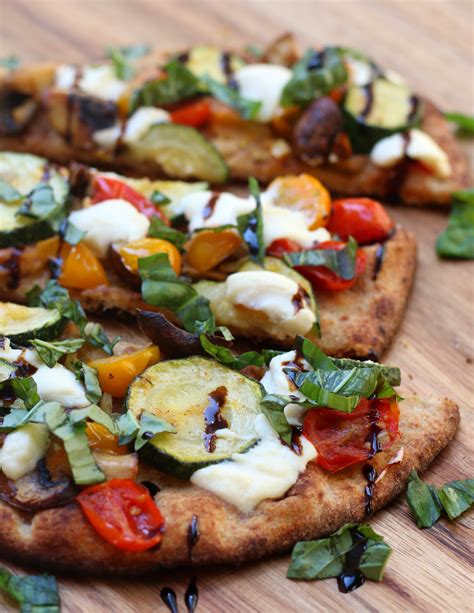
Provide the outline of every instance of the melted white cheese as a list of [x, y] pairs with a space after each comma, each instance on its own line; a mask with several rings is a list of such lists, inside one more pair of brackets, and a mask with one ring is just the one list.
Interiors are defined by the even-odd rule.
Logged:
[[280, 334], [284, 336], [294, 337], [298, 334], [305, 334], [310, 330], [316, 319], [316, 315], [308, 304], [296, 311], [293, 302], [293, 298], [298, 292], [300, 288], [296, 281], [278, 273], [263, 270], [239, 272], [229, 275], [226, 280], [226, 297], [231, 304], [236, 307], [243, 307], [265, 313], [278, 329]]
[[138, 141], [147, 133], [151, 126], [158, 124], [170, 122], [170, 113], [163, 109], [152, 107], [141, 107], [131, 115], [127, 122], [124, 135], [124, 141], [128, 143], [133, 143]]
[[91, 405], [90, 401], [86, 397], [84, 388], [81, 382], [77, 380], [74, 374], [62, 365], [58, 363], [51, 369], [41, 360], [36, 351], [29, 349], [25, 351], [11, 348], [9, 343], [5, 343], [4, 348], [0, 350], [0, 357], [10, 362], [15, 362], [23, 353], [23, 358], [29, 363], [37, 368], [36, 372], [31, 376], [36, 383], [38, 394], [42, 400], [46, 402], [53, 401], [58, 401], [64, 406], [70, 408], [81, 408]]
[[208, 228], [217, 227], [223, 225], [237, 225], [237, 219], [239, 215], [246, 214], [255, 209], [255, 201], [252, 202], [250, 198], [241, 198], [231, 193], [225, 192], [219, 195], [212, 210], [211, 215], [206, 215], [206, 208], [213, 196], [213, 192], [209, 191], [191, 193], [182, 199], [179, 207], [189, 221], [189, 231], [192, 232], [199, 228]]
[[234, 78], [238, 85], [240, 95], [249, 100], [261, 102], [261, 106], [257, 114], [256, 119], [262, 122], [267, 122], [271, 120], [275, 113], [278, 107], [282, 92], [285, 86], [292, 77], [292, 71], [288, 68], [280, 65], [264, 64], [249, 64], [235, 72]]
[[191, 482], [196, 485], [212, 492], [240, 509], [244, 513], [249, 512], [264, 500], [281, 498], [296, 482], [300, 473], [304, 472], [307, 463], [316, 457], [316, 451], [312, 444], [305, 438], [301, 437], [302, 452], [299, 456], [282, 443], [264, 415], [260, 414], [256, 417], [255, 426], [256, 431], [261, 440], [258, 444], [243, 454], [233, 454], [231, 460], [209, 466], [195, 472], [191, 477]]
[[407, 146], [403, 135], [399, 134], [395, 134], [380, 140], [375, 145], [370, 153], [370, 157], [373, 163], [382, 167], [390, 167], [395, 165], [401, 161], [405, 155], [412, 159], [420, 161], [432, 170], [437, 177], [442, 178], [448, 178], [452, 173], [452, 171], [448, 156], [434, 140], [429, 134], [417, 129], [413, 129], [409, 131]]
[[71, 213], [70, 220], [78, 228], [86, 232], [83, 240], [94, 252], [99, 257], [106, 257], [110, 244], [121, 241], [129, 242], [143, 238], [147, 235], [150, 222], [146, 216], [141, 213], [130, 203], [122, 199], [111, 199]]
[[73, 87], [76, 78], [77, 72], [77, 67], [73, 65], [59, 65], [56, 69], [55, 81], [55, 85], [57, 88], [67, 90]]
[[48, 445], [49, 439], [49, 435], [47, 426], [43, 424], [28, 423], [12, 432], [6, 436], [1, 452], [0, 459], [0, 467], [3, 472], [9, 479], [16, 480], [31, 472], [44, 454]]
[[[87, 65], [82, 69], [81, 76], [77, 83], [78, 89], [87, 94], [103, 99], [117, 101], [127, 88], [126, 83], [116, 77], [114, 66], [103, 64], [105, 65]], [[56, 87], [67, 90], [72, 88], [76, 81], [78, 74], [78, 67], [73, 65], [59, 65], [56, 70]]]

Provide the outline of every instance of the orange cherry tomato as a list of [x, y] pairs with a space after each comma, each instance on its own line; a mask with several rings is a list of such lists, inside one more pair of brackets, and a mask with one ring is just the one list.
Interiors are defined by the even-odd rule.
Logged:
[[[364, 271], [366, 266], [366, 255], [363, 249], [357, 249], [355, 265], [355, 273], [353, 279], [343, 279], [330, 269], [323, 266], [294, 266], [296, 270], [311, 282], [312, 286], [317, 290], [340, 291], [346, 290], [353, 286]], [[345, 247], [345, 243], [337, 241], [328, 241], [314, 246], [315, 249], [328, 249], [341, 250]]]
[[138, 259], [161, 253], [167, 254], [172, 268], [179, 276], [181, 269], [181, 255], [177, 248], [170, 242], [162, 239], [152, 238], [144, 238], [126, 244], [118, 248], [120, 255], [125, 266], [132, 272], [138, 274]]
[[173, 123], [194, 127], [200, 127], [207, 123], [211, 114], [211, 106], [209, 98], [201, 98], [190, 102], [183, 103], [176, 107], [170, 110], [171, 118]]
[[96, 204], [103, 201], [111, 199], [121, 199], [125, 200], [131, 204], [141, 213], [151, 219], [154, 215], [158, 216], [169, 225], [169, 221], [160, 208], [156, 206], [146, 197], [124, 182], [114, 178], [98, 175], [94, 177], [92, 184], [92, 203]]
[[76, 499], [93, 528], [108, 542], [120, 549], [127, 551], [144, 551], [157, 545], [161, 540], [165, 525], [163, 516], [146, 488], [129, 479], [113, 479], [104, 483], [87, 488], [78, 495]]
[[60, 256], [63, 262], [60, 276], [58, 280], [60, 284], [66, 288], [77, 289], [85, 289], [94, 288], [103, 285], [108, 285], [108, 279], [104, 269], [100, 261], [84, 243], [79, 243], [73, 247], [65, 242], [60, 251]]
[[305, 216], [309, 229], [313, 230], [326, 224], [330, 214], [331, 208], [331, 199], [329, 193], [323, 185], [315, 178], [308, 174], [303, 173], [299, 175], [290, 175], [277, 178], [271, 182], [266, 191], [275, 206], [286, 207], [302, 212]]
[[331, 216], [328, 223], [327, 228], [332, 234], [337, 234], [342, 240], [346, 240], [352, 235], [358, 243], [363, 245], [384, 240], [388, 237], [394, 226], [393, 222], [382, 205], [377, 201], [367, 198], [345, 198], [333, 201]]
[[227, 229], [219, 232], [207, 231], [201, 231], [194, 235], [187, 248], [187, 259], [189, 266], [198, 272], [205, 272], [211, 270], [235, 252], [242, 245], [242, 241], [239, 235], [231, 229]]
[[86, 430], [89, 446], [92, 450], [107, 452], [116, 455], [124, 455], [128, 453], [127, 445], [118, 445], [118, 437], [110, 432], [106, 427], [98, 423], [92, 422], [88, 422], [86, 426]]
[[102, 391], [110, 394], [114, 397], [120, 398], [125, 396], [131, 382], [149, 366], [159, 361], [160, 357], [160, 350], [156, 345], [152, 345], [141, 350], [131, 353], [91, 361], [88, 365], [97, 371], [99, 381]]
[[303, 434], [315, 447], [318, 453], [316, 461], [322, 467], [332, 472], [336, 472], [351, 465], [370, 459], [373, 455], [371, 436], [372, 423], [377, 422], [377, 440], [380, 451], [389, 448], [398, 437], [399, 423], [399, 407], [395, 398], [389, 399], [361, 399], [360, 403], [352, 413], [346, 413], [332, 409], [324, 408], [316, 408], [309, 411], [304, 419]]
[[242, 124], [244, 121], [238, 112], [227, 105], [213, 98], [210, 101], [210, 119], [213, 123], [221, 125], [233, 125]]

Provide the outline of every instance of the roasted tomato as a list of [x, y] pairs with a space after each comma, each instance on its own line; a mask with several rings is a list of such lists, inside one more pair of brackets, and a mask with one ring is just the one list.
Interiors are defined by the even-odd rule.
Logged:
[[119, 254], [125, 267], [134, 274], [138, 274], [138, 259], [161, 253], [165, 253], [168, 257], [171, 266], [178, 276], [181, 270], [181, 256], [177, 248], [171, 242], [161, 239], [148, 237], [125, 244], [117, 248]]
[[128, 479], [113, 479], [104, 483], [87, 488], [80, 493], [76, 499], [93, 528], [108, 542], [120, 549], [127, 551], [143, 551], [154, 547], [161, 541], [164, 528], [164, 518], [146, 488]]
[[242, 246], [242, 241], [239, 235], [231, 229], [227, 229], [220, 232], [208, 231], [203, 231], [196, 233], [186, 247], [187, 253], [187, 259], [189, 266], [198, 272], [206, 272], [212, 269], [238, 250]]
[[295, 252], [299, 252], [305, 249], [295, 241], [288, 239], [283, 238], [274, 240], [268, 247], [266, 251], [267, 255], [275, 257], [282, 258], [286, 253]]
[[207, 123], [211, 115], [211, 107], [209, 99], [205, 98], [201, 98], [190, 102], [183, 103], [171, 110], [170, 111], [172, 122], [183, 125], [194, 127], [200, 127]]
[[74, 246], [65, 243], [60, 250], [60, 256], [62, 260], [62, 264], [61, 273], [58, 280], [60, 284], [69, 289], [88, 289], [97, 287], [103, 285], [108, 285], [108, 279], [104, 269], [100, 261], [88, 247], [84, 243], [80, 243]]
[[330, 233], [336, 234], [343, 240], [347, 240], [351, 235], [358, 243], [363, 245], [384, 240], [388, 237], [394, 226], [393, 222], [381, 204], [377, 201], [367, 198], [346, 198], [333, 201], [331, 215], [327, 227]]
[[[323, 266], [295, 266], [295, 269], [306, 278], [308, 279], [316, 290], [340, 291], [345, 290], [353, 286], [364, 271], [366, 266], [366, 253], [361, 249], [357, 249], [355, 267], [355, 276], [351, 279], [344, 279], [328, 268]], [[315, 249], [327, 249], [342, 250], [345, 246], [345, 242], [335, 241], [327, 241], [316, 246]]]
[[113, 199], [121, 199], [125, 200], [131, 204], [141, 213], [152, 219], [154, 215], [158, 216], [169, 225], [169, 221], [159, 208], [154, 205], [150, 200], [122, 181], [114, 178], [99, 175], [94, 177], [92, 185], [92, 203], [96, 204], [103, 201]]
[[128, 449], [126, 445], [119, 445], [117, 436], [111, 433], [106, 427], [101, 424], [93, 422], [88, 422], [86, 428], [86, 432], [90, 449], [95, 451], [106, 452], [115, 455], [123, 455], [128, 453]]
[[332, 472], [336, 472], [356, 463], [370, 459], [377, 452], [389, 448], [398, 437], [399, 417], [399, 407], [395, 398], [388, 399], [362, 399], [356, 409], [351, 413], [345, 413], [333, 409], [321, 408], [311, 409], [305, 417], [303, 429], [303, 434], [315, 447], [318, 453], [316, 461], [319, 465]]

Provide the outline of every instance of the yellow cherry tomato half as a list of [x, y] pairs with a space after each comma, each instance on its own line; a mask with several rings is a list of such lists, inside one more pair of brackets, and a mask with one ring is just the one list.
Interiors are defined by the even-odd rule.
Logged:
[[104, 269], [100, 261], [89, 248], [84, 243], [80, 243], [74, 246], [65, 243], [60, 250], [60, 256], [63, 262], [59, 283], [66, 288], [83, 289], [95, 288], [101, 285], [108, 285], [108, 279]]
[[138, 274], [138, 259], [161, 253], [167, 254], [172, 268], [179, 276], [181, 269], [181, 256], [177, 248], [171, 243], [165, 240], [154, 238], [145, 238], [120, 246], [118, 249], [120, 255], [125, 266], [132, 272]]
[[86, 428], [86, 432], [88, 440], [89, 446], [92, 450], [107, 452], [116, 455], [123, 455], [128, 453], [127, 445], [119, 445], [117, 436], [111, 433], [106, 427], [101, 424], [92, 422], [88, 422]]
[[202, 231], [195, 234], [187, 246], [187, 259], [189, 266], [198, 272], [205, 272], [211, 270], [235, 252], [242, 244], [240, 236], [234, 230], [228, 229], [220, 232], [206, 231]]
[[277, 178], [270, 183], [267, 192], [271, 197], [271, 201], [275, 206], [286, 207], [302, 212], [307, 220], [309, 230], [313, 230], [319, 227], [326, 225], [329, 219], [331, 208], [331, 199], [328, 190], [321, 184], [319, 180], [306, 173], [298, 175], [290, 175]]
[[112, 357], [94, 360], [89, 362], [89, 366], [97, 370], [98, 378], [102, 391], [109, 393], [114, 397], [120, 398], [125, 396], [130, 383], [149, 366], [159, 361], [160, 357], [160, 351], [157, 345], [153, 345], [135, 352]]

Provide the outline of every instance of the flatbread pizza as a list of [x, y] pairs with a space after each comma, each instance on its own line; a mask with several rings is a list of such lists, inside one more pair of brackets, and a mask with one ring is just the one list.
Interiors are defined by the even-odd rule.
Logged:
[[143, 176], [165, 176], [181, 179], [201, 179], [217, 185], [230, 179], [245, 180], [253, 176], [265, 184], [282, 175], [307, 173], [320, 179], [333, 192], [348, 196], [370, 195], [382, 198], [394, 198], [410, 205], [449, 205], [451, 193], [466, 186], [467, 164], [445, 117], [429, 102], [414, 93], [400, 75], [383, 68], [360, 51], [334, 46], [299, 52], [291, 35], [285, 35], [257, 55], [203, 45], [170, 53], [148, 53], [145, 46], [109, 50], [109, 61], [84, 65], [52, 63], [18, 68], [4, 73], [0, 81], [0, 147], [6, 150], [31, 152], [62, 163], [73, 160]]

